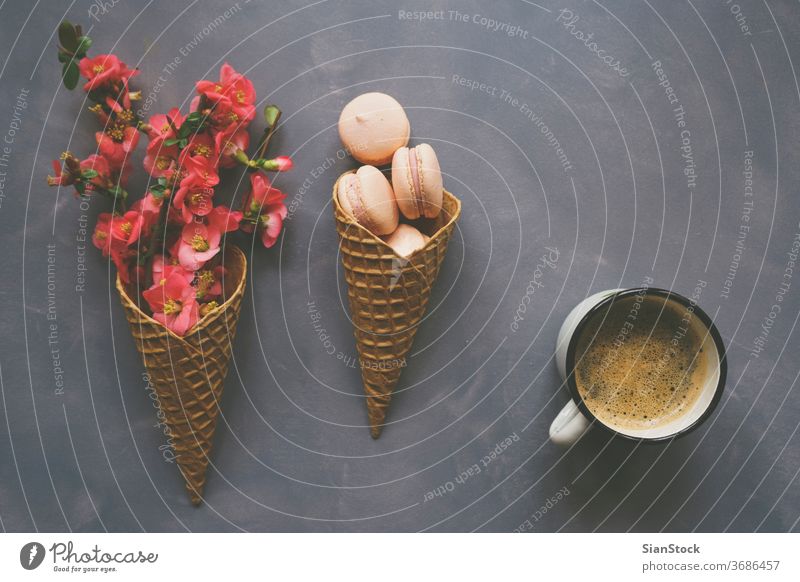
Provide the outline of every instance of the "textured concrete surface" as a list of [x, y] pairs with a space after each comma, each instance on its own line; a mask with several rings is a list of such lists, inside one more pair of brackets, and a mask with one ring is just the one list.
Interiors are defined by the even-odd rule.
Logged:
[[[539, 531], [797, 531], [800, 514], [798, 373], [800, 277], [794, 263], [800, 234], [798, 198], [800, 15], [796, 1], [680, 2], [417, 2], [209, 2], [36, 4], [12, 0], [0, 8], [0, 133], [3, 137], [0, 201], [2, 384], [0, 424], [0, 522], [4, 530], [146, 531], [347, 531], [424, 530]], [[252, 267], [203, 507], [190, 507], [146, 387], [146, 378], [112, 285], [112, 268], [91, 248], [85, 250], [85, 288], [79, 290], [80, 232], [107, 205], [99, 199], [82, 209], [70, 193], [45, 186], [51, 162], [63, 149], [89, 153], [97, 121], [83, 109], [83, 94], [61, 88], [53, 32], [63, 15], [92, 29], [96, 52], [113, 52], [143, 70], [134, 85], [153, 96], [150, 113], [188, 103], [195, 79], [214, 76], [224, 60], [251, 76], [262, 100], [279, 104], [285, 113], [274, 151], [293, 155], [298, 165], [278, 182], [291, 201], [291, 216], [279, 245], [267, 251], [242, 234], [233, 239], [248, 253]], [[414, 144], [425, 141], [437, 148], [448, 188], [463, 200], [464, 212], [380, 441], [369, 439], [329, 200], [332, 183], [355, 162], [341, 155], [335, 125], [340, 109], [353, 95], [372, 90], [390, 92], [408, 108]], [[640, 447], [593, 431], [567, 452], [547, 442], [548, 424], [569, 396], [558, 380], [552, 352], [560, 321], [581, 298], [605, 288], [638, 285], [647, 279], [688, 295], [700, 284], [700, 304], [715, 320], [730, 349], [728, 386], [716, 412], [698, 431], [670, 444]], [[227, 173], [219, 197], [241, 199], [238, 172]], [[64, 393], [57, 391], [53, 349], [59, 352]], [[551, 267], [540, 261], [545, 253], [558, 254]]]

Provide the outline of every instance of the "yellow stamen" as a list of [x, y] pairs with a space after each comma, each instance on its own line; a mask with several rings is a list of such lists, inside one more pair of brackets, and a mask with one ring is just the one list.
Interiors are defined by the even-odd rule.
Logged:
[[211, 149], [206, 145], [203, 144], [199, 144], [194, 147], [193, 151], [194, 155], [199, 155], [205, 157], [210, 157], [211, 153]]
[[164, 311], [165, 315], [170, 315], [181, 312], [182, 307], [182, 303], [173, 299], [168, 299], [164, 304]]
[[104, 70], [105, 70], [103, 65], [97, 64], [99, 65], [94, 65], [92, 69], [95, 74], [98, 74], [104, 72]]
[[107, 133], [114, 141], [119, 142], [123, 141], [124, 137], [124, 126], [115, 125], [115, 126], [107, 130]]
[[200, 308], [200, 312], [201, 316], [205, 316], [212, 311], [218, 308], [218, 303], [215, 301], [211, 301], [202, 305]]
[[193, 249], [198, 252], [204, 252], [208, 250], [210, 246], [207, 240], [200, 235], [199, 234], [195, 234], [192, 239], [191, 245]]
[[236, 94], [236, 98], [237, 100], [240, 104], [244, 104], [245, 102], [245, 95], [244, 91], [240, 90], [237, 90]]
[[130, 110], [125, 109], [120, 112], [116, 113], [117, 118], [121, 119], [126, 122], [129, 122], [133, 120], [134, 116], [133, 112]]

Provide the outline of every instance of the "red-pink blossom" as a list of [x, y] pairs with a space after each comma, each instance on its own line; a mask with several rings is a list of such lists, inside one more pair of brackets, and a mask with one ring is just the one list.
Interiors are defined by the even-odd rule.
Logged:
[[206, 225], [200, 222], [192, 221], [183, 227], [177, 253], [180, 264], [186, 269], [196, 271], [201, 268], [203, 264], [215, 256], [220, 250], [219, 246], [221, 237], [220, 231], [214, 227]]
[[120, 126], [116, 125], [101, 132], [96, 132], [95, 136], [98, 146], [98, 150], [111, 164], [114, 169], [120, 169], [138, 144], [139, 138], [139, 132], [134, 126]]
[[107, 54], [100, 54], [93, 58], [85, 57], [78, 64], [81, 75], [88, 80], [84, 86], [84, 91], [89, 91], [112, 86], [122, 83], [127, 83], [128, 80], [139, 73], [137, 70], [128, 69], [127, 65], [118, 59], [115, 55]]
[[234, 211], [223, 205], [218, 205], [213, 208], [206, 218], [208, 224], [222, 233], [234, 231], [238, 229], [243, 217], [243, 213], [239, 211]]
[[249, 132], [245, 129], [238, 129], [231, 137], [223, 132], [216, 133], [215, 140], [216, 150], [219, 157], [219, 166], [223, 168], [228, 168], [235, 167], [237, 164], [235, 157], [238, 151], [246, 151], [249, 146]]
[[[251, 190], [245, 202], [244, 213], [245, 218], [255, 222], [260, 233], [263, 245], [268, 248], [274, 245], [282, 229], [283, 221], [288, 214], [288, 210], [284, 203], [286, 195], [272, 186], [267, 177], [261, 172], [251, 173]], [[248, 232], [252, 232], [252, 223], [245, 223], [241, 228]]]
[[185, 276], [173, 271], [169, 276], [161, 280], [145, 291], [142, 294], [153, 312], [153, 318], [161, 323], [178, 335], [183, 336], [195, 325], [199, 318], [199, 306], [196, 299], [195, 290]]
[[218, 106], [225, 110], [231, 110], [237, 118], [229, 117], [230, 122], [239, 124], [244, 128], [255, 116], [255, 105], [256, 94], [252, 82], [243, 75], [235, 71], [229, 64], [225, 63], [221, 66], [219, 82], [203, 80], [196, 83], [197, 92], [201, 95], [211, 104], [214, 109]]

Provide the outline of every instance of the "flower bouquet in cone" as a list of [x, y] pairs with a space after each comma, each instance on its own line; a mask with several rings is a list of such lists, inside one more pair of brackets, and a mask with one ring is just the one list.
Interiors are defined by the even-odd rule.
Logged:
[[446, 253], [448, 243], [461, 212], [461, 202], [449, 192], [443, 191], [441, 210], [435, 218], [416, 220], [415, 225], [427, 239], [423, 246], [407, 256], [401, 255], [383, 239], [375, 235], [356, 220], [354, 216], [343, 208], [338, 195], [339, 183], [349, 172], [340, 176], [333, 190], [333, 206], [337, 232], [340, 240], [340, 252], [348, 290], [348, 298], [365, 393], [371, 436], [376, 439], [380, 436], [394, 389], [398, 382], [419, 325], [425, 314], [430, 295]]
[[[293, 166], [290, 157], [263, 158], [281, 113], [272, 105], [265, 108], [266, 127], [252, 159], [246, 154], [250, 140], [247, 128], [255, 117], [256, 93], [250, 80], [226, 63], [221, 68], [219, 81], [198, 80], [195, 95], [185, 116], [177, 107], [142, 121], [131, 105], [141, 99], [141, 92], [130, 90], [130, 80], [139, 73], [113, 55], [86, 56], [92, 42], [78, 27], [64, 21], [59, 28], [59, 60], [63, 65], [63, 83], [71, 90], [84, 78], [84, 91], [103, 127], [96, 135], [97, 149], [83, 160], [66, 151], [54, 165], [55, 175], [48, 178], [50, 186], [73, 186], [79, 198], [106, 197], [112, 204], [112, 212], [100, 214], [91, 241], [117, 268], [116, 287], [139, 351], [161, 403], [175, 448], [174, 454], [193, 504], [201, 503], [220, 402], [246, 282], [246, 258], [240, 249], [225, 241], [228, 233], [237, 230], [259, 235], [265, 247], [274, 246], [286, 216], [285, 195], [272, 186], [264, 171], [287, 171]], [[221, 169], [242, 165], [250, 172], [250, 190], [240, 211], [213, 203]], [[126, 186], [132, 167], [130, 158], [142, 134], [149, 139], [143, 165], [150, 178], [145, 194], [130, 205]]]

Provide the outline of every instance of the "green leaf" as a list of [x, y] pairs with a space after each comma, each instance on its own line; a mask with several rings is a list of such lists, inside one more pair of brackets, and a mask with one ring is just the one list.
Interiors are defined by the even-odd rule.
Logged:
[[77, 32], [72, 24], [68, 21], [64, 19], [59, 26], [58, 31], [58, 36], [60, 44], [68, 51], [75, 53], [79, 45]]
[[85, 184], [82, 182], [76, 182], [75, 181], [74, 186], [77, 192], [82, 195], [85, 193]]
[[63, 82], [66, 88], [70, 90], [74, 89], [77, 85], [80, 77], [78, 66], [74, 61], [64, 64], [62, 71]]
[[75, 51], [76, 56], [81, 58], [85, 56], [88, 50], [92, 46], [92, 39], [86, 36], [82, 36], [78, 38], [78, 45]]
[[81, 175], [83, 179], [88, 180], [95, 178], [99, 175], [97, 171], [93, 169], [87, 169], [82, 171]]
[[167, 146], [172, 146], [178, 144], [181, 140], [177, 138], [170, 138], [172, 139], [165, 140], [164, 145]]
[[275, 105], [267, 105], [264, 110], [264, 115], [266, 123], [268, 128], [274, 127], [277, 123], [281, 115], [281, 110]]
[[73, 59], [72, 55], [62, 51], [58, 51], [58, 58], [59, 62], [64, 63], [66, 63]]

